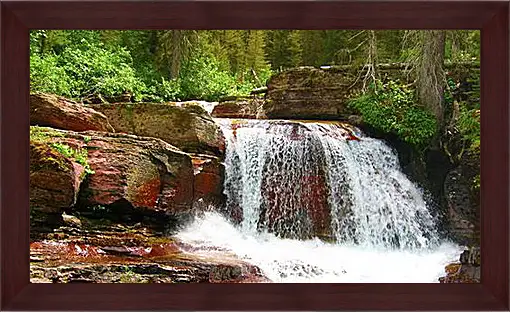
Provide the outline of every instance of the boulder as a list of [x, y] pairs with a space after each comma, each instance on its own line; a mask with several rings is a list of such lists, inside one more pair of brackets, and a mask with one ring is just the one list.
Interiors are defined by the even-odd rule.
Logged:
[[222, 207], [225, 202], [225, 196], [223, 193], [223, 185], [225, 172], [225, 168], [219, 158], [213, 156], [193, 154], [192, 156], [192, 160], [194, 171], [194, 202], [198, 205], [204, 205], [208, 206], [211, 205], [215, 207]]
[[[78, 200], [76, 205], [81, 210], [86, 210], [92, 208], [102, 210], [108, 213], [110, 209], [117, 215], [134, 213], [149, 214], [155, 213], [174, 214], [186, 213], [190, 211], [193, 198], [193, 170], [190, 156], [160, 139], [140, 137], [132, 135], [88, 131], [79, 133], [68, 131], [58, 131], [45, 128], [37, 128], [40, 133], [46, 134], [48, 142], [64, 145], [75, 151], [80, 150], [86, 150], [86, 166], [89, 174], [81, 185]], [[31, 201], [42, 202], [45, 196], [38, 193], [32, 193]], [[55, 179], [58, 174], [52, 172], [47, 175], [48, 179]], [[74, 202], [68, 201], [58, 205], [71, 207]], [[30, 183], [39, 186], [43, 181], [39, 182], [39, 178]], [[41, 167], [34, 158], [33, 166]], [[76, 190], [76, 185], [70, 185], [68, 189], [72, 187]]]
[[70, 156], [66, 155], [59, 151], [48, 142], [37, 140], [31, 140], [30, 145], [30, 209], [46, 213], [61, 213], [67, 208], [74, 206], [76, 202], [80, 185], [85, 175], [85, 168]]
[[106, 115], [116, 131], [126, 133], [142, 136], [152, 137], [161, 139], [173, 145], [186, 152], [195, 153], [210, 154], [218, 156], [222, 156], [225, 149], [225, 143], [221, 130], [199, 103], [191, 102], [184, 102], [182, 103], [126, 103], [102, 104], [90, 105], [96, 110], [101, 112]]
[[[157, 235], [154, 231], [140, 225], [124, 226], [117, 224], [108, 225], [103, 223], [91, 224], [83, 218], [83, 227], [77, 228], [61, 227], [51, 234], [30, 242], [30, 274], [32, 282], [63, 283], [79, 282], [110, 283], [202, 283], [228, 282], [233, 283], [258, 282], [270, 282], [258, 267], [242, 260], [230, 252], [215, 246], [204, 247], [201, 243], [196, 245], [183, 242], [174, 237]], [[62, 232], [62, 236], [55, 238], [56, 232]], [[204, 251], [214, 252], [205, 254]]]
[[49, 94], [38, 93], [30, 95], [30, 125], [46, 126], [60, 129], [78, 131], [84, 131], [89, 130], [115, 132], [113, 128], [109, 123], [105, 115], [93, 109], [64, 98]]
[[350, 97], [359, 90], [360, 85], [355, 73], [346, 68], [339, 68], [319, 69], [311, 67], [299, 67], [282, 72], [272, 77], [268, 82], [268, 91], [266, 95], [266, 100], [263, 106], [263, 110], [268, 118], [297, 119], [328, 119], [341, 120], [346, 119], [354, 112], [346, 106]]

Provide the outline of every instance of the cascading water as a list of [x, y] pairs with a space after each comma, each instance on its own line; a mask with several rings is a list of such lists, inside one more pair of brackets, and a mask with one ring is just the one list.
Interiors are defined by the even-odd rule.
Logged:
[[[274, 281], [289, 282], [305, 281], [318, 282], [435, 282], [444, 269], [444, 265], [458, 254], [459, 247], [441, 242], [421, 191], [401, 172], [397, 156], [384, 142], [365, 136], [352, 126], [338, 123], [319, 123], [292, 121], [218, 119], [227, 140], [225, 164], [226, 172], [224, 191], [228, 199], [223, 214], [228, 220], [214, 214], [208, 214], [179, 235], [186, 241], [196, 241], [226, 248], [257, 265]], [[377, 271], [369, 270], [373, 261], [383, 265]], [[380, 273], [390, 270], [392, 277]]]

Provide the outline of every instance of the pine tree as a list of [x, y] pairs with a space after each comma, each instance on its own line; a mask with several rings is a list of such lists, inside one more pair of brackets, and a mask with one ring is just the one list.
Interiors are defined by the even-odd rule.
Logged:
[[278, 30], [268, 32], [268, 39], [266, 45], [266, 51], [267, 57], [273, 68], [274, 69], [283, 69], [301, 65], [301, 52], [302, 54], [301, 41], [299, 31], [293, 30]]
[[265, 75], [269, 69], [269, 65], [265, 58], [265, 32], [261, 30], [250, 30], [248, 34], [248, 41], [246, 51], [246, 65], [248, 69], [251, 73], [256, 82], [259, 86], [264, 84], [261, 80], [261, 75]]
[[160, 68], [165, 72], [169, 73], [170, 78], [175, 78], [179, 76], [182, 63], [187, 60], [194, 45], [198, 42], [199, 36], [197, 31], [189, 30], [171, 30], [167, 31], [164, 31], [159, 38], [159, 48], [157, 52], [158, 56], [157, 58]]

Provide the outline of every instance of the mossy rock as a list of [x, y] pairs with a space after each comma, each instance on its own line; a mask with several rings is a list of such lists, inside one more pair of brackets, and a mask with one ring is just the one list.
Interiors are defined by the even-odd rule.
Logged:
[[126, 103], [106, 104], [92, 105], [94, 109], [105, 114], [116, 131], [140, 136], [144, 136], [158, 138], [186, 152], [210, 154], [218, 156], [223, 156], [225, 145], [224, 138], [221, 130], [204, 108], [198, 103], [191, 101], [190, 102], [174, 103]]

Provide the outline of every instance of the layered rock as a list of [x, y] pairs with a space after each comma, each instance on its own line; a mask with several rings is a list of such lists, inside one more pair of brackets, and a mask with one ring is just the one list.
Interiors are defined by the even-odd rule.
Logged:
[[60, 129], [78, 131], [84, 131], [89, 130], [114, 132], [113, 128], [109, 123], [106, 117], [101, 113], [93, 109], [64, 98], [49, 94], [38, 93], [30, 95], [30, 121], [31, 125], [47, 126]]
[[211, 116], [219, 118], [248, 118], [252, 119], [265, 117], [262, 110], [264, 99], [259, 97], [255, 97], [235, 98], [226, 100], [221, 102], [216, 105], [212, 111]]
[[67, 208], [74, 206], [76, 202], [80, 185], [85, 175], [85, 168], [69, 155], [65, 155], [47, 142], [33, 140], [30, 144], [30, 207], [34, 210], [40, 211], [46, 213], [61, 213]]
[[347, 119], [353, 112], [347, 107], [347, 103], [350, 97], [357, 91], [356, 87], [359, 87], [357, 76], [351, 69], [345, 68], [341, 68], [319, 69], [311, 67], [300, 67], [285, 71], [271, 77], [267, 84], [268, 90], [263, 108], [268, 118], [296, 119], [332, 119], [336, 120]]
[[91, 105], [94, 109], [99, 111], [106, 115], [109, 121], [118, 132], [133, 134], [140, 136], [152, 137], [161, 139], [173, 145], [186, 152], [194, 153], [209, 154], [219, 156], [223, 155], [225, 147], [224, 139], [221, 130], [214, 122], [211, 117], [203, 108], [200, 104], [192, 102], [184, 102], [182, 103], [163, 103], [159, 104], [151, 103], [124, 103]]
[[30, 196], [30, 210], [31, 232], [51, 231], [53, 227], [63, 223], [62, 213], [67, 209], [74, 206], [76, 203], [80, 186], [85, 176], [85, 167], [76, 160], [73, 155], [65, 154], [65, 151], [59, 150], [60, 146], [53, 146], [40, 137], [30, 141], [30, 184], [29, 188]]
[[268, 281], [257, 267], [241, 260], [236, 256], [226, 251], [220, 254], [216, 248], [214, 254], [206, 255], [195, 247], [183, 243], [174, 238], [158, 236], [148, 229], [140, 226], [126, 226], [115, 224], [97, 223], [82, 217], [84, 228], [62, 227], [56, 229], [54, 234], [47, 234], [46, 238], [42, 237], [30, 243], [30, 275], [32, 283], [72, 283], [76, 282], [87, 283], [205, 283], [228, 282], [235, 283]]
[[[177, 214], [189, 212], [193, 201], [193, 170], [190, 156], [182, 152], [164, 141], [154, 138], [147, 138], [130, 135], [99, 132], [84, 132], [58, 131], [40, 127], [39, 132], [46, 136], [46, 141], [51, 145], [57, 144], [66, 147], [71, 151], [86, 150], [86, 167], [90, 169], [86, 179], [81, 185], [77, 206], [81, 209], [98, 208], [107, 212], [111, 209], [119, 215], [137, 212], [148, 214], [153, 213]], [[31, 185], [38, 186], [45, 183], [44, 177], [50, 178], [62, 176], [59, 168], [45, 176], [31, 176]], [[76, 181], [70, 179], [58, 187], [75, 190], [72, 196], [76, 196]], [[46, 201], [46, 198], [35, 190], [31, 194], [31, 202], [37, 203]], [[68, 200], [58, 205], [68, 208], [72, 207], [74, 203]], [[32, 168], [40, 167], [39, 160], [34, 158]], [[64, 188], [65, 183], [69, 185]]]

